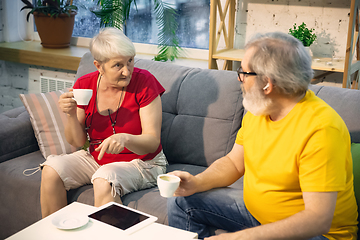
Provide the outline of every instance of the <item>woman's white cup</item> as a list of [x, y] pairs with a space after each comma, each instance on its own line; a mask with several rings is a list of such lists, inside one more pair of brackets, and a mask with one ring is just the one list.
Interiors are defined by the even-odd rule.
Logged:
[[77, 105], [88, 105], [89, 102], [92, 96], [93, 92], [93, 90], [91, 89], [73, 89], [74, 98], [77, 103]]
[[160, 174], [162, 175], [158, 175], [157, 179], [157, 183], [160, 193], [161, 196], [167, 198], [172, 197], [178, 187], [179, 187], [180, 183], [180, 178], [174, 175], [164, 174]]

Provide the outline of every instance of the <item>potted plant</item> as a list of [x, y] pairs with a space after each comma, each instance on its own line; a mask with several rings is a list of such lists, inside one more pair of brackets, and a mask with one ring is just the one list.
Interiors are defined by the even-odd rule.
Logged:
[[300, 40], [303, 44], [305, 48], [309, 51], [310, 56], [312, 56], [312, 53], [309, 47], [315, 41], [317, 37], [315, 33], [313, 33], [315, 29], [312, 28], [310, 29], [307, 28], [305, 23], [303, 22], [301, 25], [297, 26], [296, 23], [292, 26], [294, 27], [289, 29], [289, 34]]
[[27, 9], [32, 9], [27, 15], [27, 22], [29, 19], [30, 13], [34, 15], [35, 24], [40, 37], [42, 46], [48, 48], [62, 48], [70, 46], [70, 42], [73, 30], [74, 24], [74, 19], [77, 12], [77, 7], [72, 4], [72, 0], [37, 0], [34, 6], [29, 0], [21, 0], [25, 5], [20, 11]]

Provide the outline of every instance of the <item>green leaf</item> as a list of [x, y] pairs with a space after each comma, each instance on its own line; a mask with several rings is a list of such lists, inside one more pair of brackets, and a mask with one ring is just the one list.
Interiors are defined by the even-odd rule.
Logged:
[[29, 14], [33, 14], [35, 12], [39, 13], [53, 17], [58, 17], [59, 14], [63, 14], [64, 13], [70, 16], [70, 12], [75, 12], [78, 10], [77, 6], [73, 5], [69, 5], [68, 1], [60, 0], [37, 0], [35, 6], [30, 3], [30, 1], [26, 0], [21, 0], [26, 6], [21, 9], [20, 12], [24, 9], [32, 9], [27, 15], [27, 22], [29, 19]]
[[309, 29], [307, 28], [305, 23], [303, 22], [302, 24], [297, 27], [296, 23], [294, 23], [293, 28], [290, 28], [289, 30], [289, 34], [300, 40], [303, 44], [306, 47], [310, 46], [316, 39], [317, 38], [315, 33], [312, 32], [316, 29]]

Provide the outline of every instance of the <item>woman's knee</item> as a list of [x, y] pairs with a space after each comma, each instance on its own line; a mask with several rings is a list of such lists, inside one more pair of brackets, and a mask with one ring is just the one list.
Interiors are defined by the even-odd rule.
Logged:
[[93, 180], [93, 184], [94, 192], [95, 195], [102, 194], [106, 194], [111, 192], [111, 184], [106, 180], [102, 178], [97, 178]]
[[44, 166], [44, 167], [42, 170], [41, 187], [41, 191], [43, 194], [47, 192], [49, 193], [53, 193], [59, 191], [65, 191], [65, 187], [63, 182], [59, 175], [53, 168], [48, 166]]
[[48, 166], [45, 165], [42, 170], [42, 182], [55, 182], [62, 181], [59, 175], [52, 167]]

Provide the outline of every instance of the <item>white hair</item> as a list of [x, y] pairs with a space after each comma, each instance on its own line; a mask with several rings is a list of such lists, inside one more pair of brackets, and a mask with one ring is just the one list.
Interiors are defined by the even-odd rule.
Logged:
[[250, 70], [256, 72], [258, 76], [257, 80], [261, 83], [260, 86], [265, 83], [265, 76], [271, 79], [273, 84], [284, 94], [293, 96], [300, 95], [306, 92], [309, 84], [313, 76], [313, 71], [311, 67], [312, 60], [309, 54], [299, 40], [288, 34], [280, 32], [270, 32], [272, 33], [258, 34], [246, 44], [246, 49], [253, 48], [254, 52], [249, 61], [249, 66]]
[[119, 56], [119, 55], [127, 57], [135, 56], [136, 52], [133, 44], [129, 38], [120, 30], [116, 28], [111, 27], [107, 27], [100, 30], [98, 34], [91, 39], [90, 46], [90, 51], [93, 55], [94, 59], [102, 63], [107, 61], [112, 58]]

